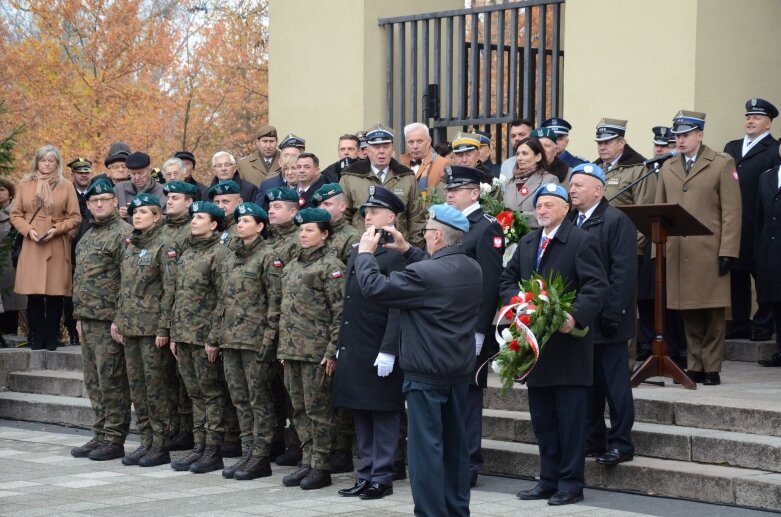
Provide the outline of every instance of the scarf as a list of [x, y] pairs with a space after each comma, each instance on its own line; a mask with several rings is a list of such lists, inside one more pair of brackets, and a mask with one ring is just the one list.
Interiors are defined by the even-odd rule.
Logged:
[[39, 170], [32, 176], [36, 183], [36, 187], [33, 205], [36, 210], [40, 210], [46, 217], [52, 214], [54, 202], [53, 197], [53, 190], [57, 185], [59, 179], [56, 172], [46, 175], [42, 174]]
[[532, 168], [528, 169], [522, 169], [517, 166], [513, 172], [513, 178], [516, 184], [521, 184], [525, 182], [530, 177], [540, 169], [538, 165], [536, 165]]

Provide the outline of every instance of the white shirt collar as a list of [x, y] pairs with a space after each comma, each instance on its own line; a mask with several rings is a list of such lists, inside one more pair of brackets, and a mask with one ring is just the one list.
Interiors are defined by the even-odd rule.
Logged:
[[585, 215], [585, 220], [587, 220], [590, 218], [600, 202], [598, 201], [597, 203], [585, 212], [580, 212], [579, 210], [579, 215], [581, 214]]
[[372, 164], [371, 163], [371, 168], [375, 175], [377, 175], [380, 179], [383, 183], [388, 170], [388, 167], [385, 168], [381, 170], [376, 167]]
[[750, 140], [749, 139], [748, 135], [744, 136], [742, 150], [742, 154], [744, 155], [760, 141], [771, 133], [769, 130], [754, 138], [756, 139]]
[[468, 216], [475, 211], [480, 208], [480, 203], [478, 202], [480, 201], [476, 202], [472, 205], [466, 208], [462, 211], [463, 216]]
[[542, 237], [543, 239], [547, 237], [548, 238], [552, 239], [554, 237], [561, 225], [561, 223], [558, 225], [550, 231], [551, 232], [546, 234], [546, 232], [544, 228], [542, 232]]

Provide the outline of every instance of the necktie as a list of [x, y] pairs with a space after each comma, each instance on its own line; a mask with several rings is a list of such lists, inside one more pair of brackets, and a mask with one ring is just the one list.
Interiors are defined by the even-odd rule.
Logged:
[[265, 164], [267, 169], [271, 167], [271, 160], [265, 160]]
[[540, 243], [537, 255], [535, 269], [539, 269], [540, 263], [546, 249], [551, 239], [548, 237], [544, 237]]
[[576, 223], [578, 227], [581, 227], [586, 219], [586, 216], [583, 214], [579, 214], [577, 219], [577, 223]]
[[685, 170], [687, 175], [693, 166], [694, 160], [692, 159], [690, 159], [686, 161]]

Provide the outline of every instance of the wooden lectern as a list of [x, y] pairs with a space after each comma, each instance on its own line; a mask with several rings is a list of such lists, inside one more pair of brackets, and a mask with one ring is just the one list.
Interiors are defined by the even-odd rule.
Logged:
[[664, 315], [666, 302], [665, 253], [666, 243], [669, 236], [686, 236], [709, 235], [713, 233], [691, 214], [678, 204], [659, 204], [657, 205], [629, 205], [616, 207], [625, 212], [634, 223], [639, 231], [650, 238], [656, 247], [656, 256], [655, 301], [654, 305], [655, 335], [652, 347], [652, 355], [637, 368], [631, 377], [632, 386], [635, 387], [650, 377], [669, 377], [687, 389], [696, 389], [696, 385], [676, 363], [668, 356], [668, 342], [665, 334], [664, 323], [665, 319]]

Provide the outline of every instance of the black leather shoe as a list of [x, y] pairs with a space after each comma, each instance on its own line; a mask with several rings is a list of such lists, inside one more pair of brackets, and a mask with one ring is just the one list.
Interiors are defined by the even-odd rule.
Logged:
[[152, 445], [149, 449], [138, 461], [138, 467], [152, 467], [167, 464], [171, 462], [169, 451], [165, 448]]
[[354, 466], [351, 451], [334, 451], [331, 455], [330, 459], [331, 473], [345, 473], [354, 471]]
[[603, 465], [609, 466], [613, 466], [625, 462], [633, 460], [633, 453], [624, 453], [614, 447], [596, 458], [596, 462]]
[[197, 461], [190, 465], [189, 471], [195, 473], [206, 473], [218, 470], [225, 468], [224, 467], [220, 446], [216, 445], [206, 445], [202, 455]]
[[304, 479], [310, 472], [312, 470], [310, 465], [300, 465], [297, 470], [290, 474], [284, 476], [282, 481], [284, 486], [292, 487], [300, 485], [302, 479]]
[[280, 466], [297, 466], [302, 458], [302, 452], [300, 447], [290, 447], [282, 454], [276, 457], [275, 463]]
[[773, 355], [770, 359], [766, 359], [758, 361], [758, 364], [764, 367], [777, 367], [781, 366], [781, 352], [780, 352]]
[[190, 453], [180, 460], [174, 461], [170, 464], [172, 469], [178, 471], [189, 471], [191, 465], [200, 459], [205, 449], [205, 444], [199, 443], [194, 445]]
[[180, 431], [169, 438], [167, 448], [171, 451], [189, 451], [195, 446], [192, 432]]
[[222, 474], [223, 478], [229, 479], [233, 478], [236, 471], [240, 470], [247, 464], [251, 457], [251, 451], [248, 447], [240, 459], [232, 465], [223, 469]]
[[703, 383], [705, 379], [705, 374], [706, 373], [697, 371], [687, 370], [686, 372], [689, 377], [693, 382], [698, 383]]
[[323, 488], [332, 485], [332, 480], [329, 471], [318, 469], [311, 469], [308, 475], [300, 481], [300, 488], [304, 490], [310, 490]]
[[234, 472], [233, 479], [238, 480], [250, 480], [264, 477], [268, 477], [272, 475], [269, 457], [267, 456], [252, 456], [246, 464], [240, 469]]
[[743, 339], [750, 339], [752, 334], [750, 328], [743, 326], [737, 326], [732, 328], [726, 332], [725, 338], [730, 340]]
[[107, 441], [103, 441], [100, 446], [91, 451], [88, 456], [90, 460], [99, 461], [104, 461], [121, 458], [125, 456], [124, 446], [121, 444], [114, 443]]
[[534, 488], [519, 491], [516, 495], [522, 500], [534, 500], [547, 499], [556, 493], [556, 489], [549, 490], [545, 490], [538, 484], [533, 487]]
[[715, 386], [720, 384], [720, 376], [719, 372], [704, 372], [704, 378], [702, 382], [703, 385], [711, 386]]
[[394, 463], [394, 473], [392, 477], [393, 481], [403, 480], [407, 478], [407, 475], [405, 463], [402, 461], [398, 461]]
[[129, 454], [122, 458], [122, 464], [128, 466], [134, 466], [138, 465], [139, 459], [145, 455], [148, 451], [150, 447], [149, 445], [141, 445]]
[[583, 493], [579, 491], [579, 493], [567, 491], [559, 491], [554, 494], [548, 499], [548, 504], [554, 506], [574, 504], [580, 502], [584, 500]]
[[380, 483], [376, 482], [372, 482], [368, 489], [359, 495], [359, 498], [366, 500], [380, 499], [393, 494], [393, 489], [392, 485], [384, 485]]
[[753, 331], [750, 339], [755, 342], [770, 341], [772, 340], [773, 332], [771, 329], [763, 328], [757, 328]]
[[84, 458], [89, 456], [90, 452], [94, 450], [103, 442], [96, 437], [95, 437], [86, 443], [80, 446], [72, 448], [70, 452], [73, 457], [80, 458]]
[[237, 442], [225, 442], [220, 446], [221, 456], [227, 458], [242, 457], [242, 447], [241, 443]]
[[371, 483], [372, 484], [370, 480], [360, 479], [352, 486], [354, 487], [339, 490], [338, 493], [340, 496], [349, 497], [353, 497], [358, 496], [370, 487]]

